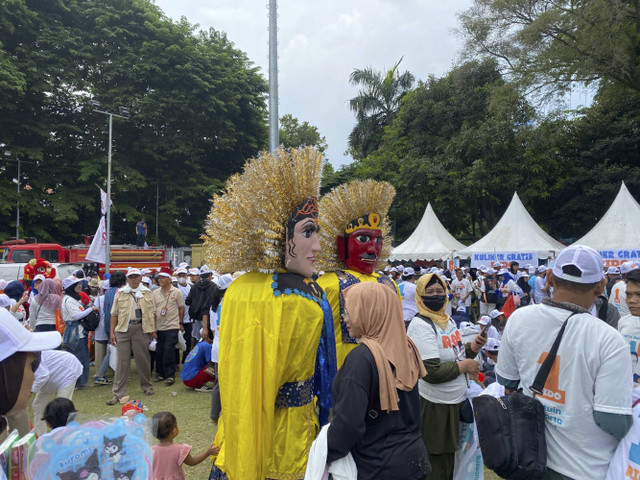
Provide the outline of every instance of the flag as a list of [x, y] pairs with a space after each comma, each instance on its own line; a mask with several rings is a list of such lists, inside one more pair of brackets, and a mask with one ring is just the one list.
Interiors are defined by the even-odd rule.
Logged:
[[514, 295], [508, 294], [508, 298], [501, 309], [501, 310], [504, 314], [506, 319], [508, 319], [512, 313], [516, 310], [516, 306], [514, 300]]
[[93, 239], [86, 255], [86, 259], [92, 261], [104, 264], [106, 263], [106, 226], [105, 217], [102, 216], [96, 233]]
[[[105, 191], [100, 188], [101, 208], [101, 217], [97, 231], [92, 241], [85, 258], [88, 260], [104, 264], [106, 263], [106, 235], [107, 237], [105, 217], [107, 209], [107, 195]], [[110, 201], [110, 206], [112, 206], [114, 202]]]

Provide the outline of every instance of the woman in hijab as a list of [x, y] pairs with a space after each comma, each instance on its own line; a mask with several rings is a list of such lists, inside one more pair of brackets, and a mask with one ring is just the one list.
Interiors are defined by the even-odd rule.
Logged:
[[514, 276], [509, 269], [503, 267], [498, 273], [498, 275], [501, 280], [497, 305], [496, 308], [500, 309], [504, 304], [508, 298], [510, 294], [521, 296], [523, 292], [522, 288], [517, 284]]
[[30, 310], [30, 326], [37, 332], [52, 331], [56, 331], [56, 313], [60, 310], [62, 302], [62, 285], [52, 279], [44, 279], [41, 284], [32, 304]]
[[358, 339], [359, 345], [348, 354], [332, 385], [333, 404], [333, 418], [327, 433], [328, 451], [327, 462], [331, 463], [351, 452], [357, 467], [359, 480], [426, 479], [430, 470], [428, 456], [420, 434], [418, 379], [426, 374], [415, 345], [406, 335], [401, 302], [388, 286], [374, 282], [361, 282], [344, 290], [345, 310], [345, 322], [351, 336]]
[[445, 312], [448, 301], [446, 285], [444, 280], [436, 274], [426, 274], [419, 279], [416, 286], [416, 303], [419, 311], [408, 327], [407, 335], [415, 342], [428, 375], [419, 381], [421, 412], [421, 426], [422, 436], [427, 448], [432, 469], [430, 479], [449, 480], [453, 478], [455, 454], [459, 444], [461, 407], [466, 403], [465, 396], [468, 386], [468, 375], [476, 375], [479, 371], [480, 364], [473, 360], [486, 342], [486, 338], [479, 334], [471, 343], [463, 344], [461, 334], [454, 321]]
[[85, 309], [81, 301], [80, 293], [82, 289], [81, 279], [71, 276], [63, 280], [62, 285], [64, 292], [64, 296], [61, 307], [62, 318], [65, 323], [65, 328], [63, 340], [68, 349], [76, 356], [83, 366], [83, 372], [77, 382], [77, 387], [81, 388], [87, 386], [88, 382], [90, 362], [87, 334], [80, 322], [84, 318], [93, 311], [99, 311], [98, 307], [94, 306], [90, 308]]
[[3, 292], [16, 303], [11, 306], [10, 311], [15, 318], [21, 322], [25, 320], [27, 316], [25, 306], [29, 296], [29, 292], [25, 290], [24, 284], [20, 281], [15, 280], [8, 283]]

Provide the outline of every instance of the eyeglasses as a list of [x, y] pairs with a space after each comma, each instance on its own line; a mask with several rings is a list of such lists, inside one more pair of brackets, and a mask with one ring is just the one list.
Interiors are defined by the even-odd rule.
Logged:
[[35, 373], [39, 366], [41, 362], [41, 352], [33, 352], [34, 357], [31, 363], [31, 368], [34, 373]]

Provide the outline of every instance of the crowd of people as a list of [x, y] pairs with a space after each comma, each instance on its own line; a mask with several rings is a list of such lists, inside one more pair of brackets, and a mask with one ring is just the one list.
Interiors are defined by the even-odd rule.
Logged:
[[[74, 388], [83, 388], [89, 381], [89, 336], [95, 339], [96, 384], [108, 384], [109, 355], [117, 356], [109, 406], [125, 400], [132, 353], [144, 395], [154, 395], [154, 383], [174, 384], [178, 370], [184, 386], [211, 393], [211, 419], [218, 425], [210, 449], [193, 456], [189, 445], [173, 443], [179, 432], [176, 417], [167, 411], [155, 414], [154, 478], [183, 478], [181, 464], [194, 465], [213, 455], [210, 479], [319, 479], [326, 472], [352, 479], [454, 479], [463, 426], [474, 424], [473, 398], [495, 387], [504, 394], [520, 389], [530, 396], [533, 379], [564, 323], [564, 336], [540, 399], [546, 413], [547, 469], [542, 479], [609, 479], [615, 450], [632, 425], [633, 386], [640, 377], [640, 264], [632, 261], [605, 270], [600, 254], [586, 246], [569, 246], [545, 265], [494, 265], [451, 269], [387, 263], [390, 247], [388, 211], [394, 196], [394, 188], [384, 182], [355, 181], [339, 186], [318, 201], [322, 159], [312, 148], [262, 155], [247, 164], [242, 174], [230, 179], [224, 192], [216, 197], [206, 227], [207, 264], [194, 269], [185, 264], [150, 275], [136, 268], [114, 273], [103, 281], [83, 279], [80, 272], [61, 281], [45, 278], [25, 292], [11, 282], [0, 296], [0, 380], [2, 421], [18, 428], [31, 391], [38, 393], [32, 405], [38, 433], [60, 422], [57, 412], [70, 406], [49, 403], [57, 397], [70, 401]], [[63, 350], [53, 350], [61, 343], [56, 311], [64, 323]], [[21, 371], [22, 382], [6, 382], [7, 375]], [[306, 467], [324, 465], [318, 477]], [[175, 347], [186, 337], [183, 354]], [[46, 379], [37, 379], [46, 368]]]

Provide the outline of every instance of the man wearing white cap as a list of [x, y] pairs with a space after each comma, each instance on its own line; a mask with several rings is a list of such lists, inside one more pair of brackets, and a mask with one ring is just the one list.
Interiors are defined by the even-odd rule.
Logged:
[[488, 315], [490, 311], [494, 309], [497, 301], [497, 295], [499, 284], [495, 270], [491, 268], [487, 268], [484, 273], [486, 274], [479, 285], [479, 293], [480, 315]]
[[[183, 354], [182, 362], [184, 363], [192, 347], [192, 331], [193, 323], [187, 308], [185, 308], [182, 322], [184, 330], [184, 337], [186, 345], [186, 348]], [[174, 275], [177, 279], [177, 287], [180, 291], [185, 301], [192, 287], [188, 282], [188, 271], [186, 267], [179, 267], [174, 271]]]
[[34, 380], [34, 374], [40, 364], [40, 351], [57, 348], [61, 342], [61, 336], [57, 331], [32, 333], [19, 323], [6, 309], [2, 308], [0, 312], [0, 443], [4, 440], [8, 423], [12, 428], [18, 428], [23, 435], [28, 432], [29, 426], [27, 409]]
[[518, 309], [510, 317], [503, 334], [496, 370], [498, 382], [508, 389], [521, 387], [525, 395], [532, 395], [531, 386], [540, 367], [564, 324], [566, 325], [555, 360], [542, 392], [536, 397], [544, 405], [546, 421], [547, 470], [542, 479], [558, 479], [604, 480], [618, 442], [624, 437], [632, 424], [631, 397], [631, 363], [629, 359], [629, 347], [619, 333], [588, 312], [596, 299], [603, 291], [605, 284], [601, 257], [597, 251], [585, 246], [573, 245], [560, 252], [549, 275], [549, 283], [554, 289], [554, 297], [544, 299], [541, 304]]
[[216, 310], [221, 298], [220, 292], [217, 286], [211, 279], [213, 273], [206, 264], [200, 268], [200, 280], [192, 287], [186, 300], [185, 304], [189, 306], [189, 315], [193, 320], [202, 322], [202, 328], [201, 335], [202, 339], [206, 341], [212, 339], [211, 327], [209, 323], [210, 309]]
[[111, 399], [107, 401], [107, 405], [116, 405], [126, 392], [130, 369], [130, 356], [133, 351], [140, 383], [143, 392], [148, 396], [154, 394], [151, 382], [150, 360], [149, 345], [151, 338], [156, 338], [156, 332], [154, 306], [151, 291], [141, 284], [142, 276], [140, 270], [133, 268], [127, 271], [127, 284], [118, 290], [114, 298], [111, 313], [110, 342], [117, 348], [117, 363], [112, 391], [113, 395]]
[[403, 282], [401, 286], [399, 286], [401, 293], [402, 304], [405, 326], [407, 326], [416, 315], [418, 311], [415, 298], [416, 287], [415, 272], [412, 267], [408, 267], [403, 270], [402, 277]]
[[613, 286], [609, 300], [618, 310], [621, 317], [628, 316], [630, 312], [626, 302], [626, 289], [627, 285], [626, 280], [627, 275], [632, 271], [640, 268], [640, 263], [633, 261], [626, 261], [619, 267], [624, 281], [619, 281]]
[[500, 335], [496, 327], [492, 325], [491, 319], [488, 315], [484, 315], [477, 321], [478, 325], [480, 325], [483, 331], [488, 324], [489, 326], [487, 330], [486, 329], [486, 334], [487, 338], [492, 339], [499, 339]]
[[611, 297], [611, 293], [614, 285], [619, 281], [624, 280], [618, 267], [613, 266], [608, 268], [606, 272], [606, 277], [608, 282], [605, 291], [605, 295], [609, 298]]
[[164, 381], [167, 386], [175, 384], [176, 355], [175, 350], [178, 339], [178, 332], [183, 329], [183, 322], [185, 306], [184, 299], [180, 290], [171, 284], [172, 275], [169, 270], [163, 268], [158, 274], [159, 289], [152, 293], [155, 313], [157, 337], [156, 356], [156, 382]]
[[470, 281], [464, 276], [464, 272], [461, 268], [455, 271], [456, 279], [451, 282], [451, 289], [453, 293], [456, 307], [464, 306], [469, 317], [470, 313], [471, 299], [471, 294], [473, 290]]
[[618, 322], [618, 329], [629, 345], [632, 362], [634, 383], [640, 383], [640, 362], [638, 361], [640, 349], [640, 270], [636, 269], [627, 274], [626, 283], [626, 302], [631, 314], [621, 318]]
[[540, 304], [544, 298], [549, 298], [549, 287], [547, 284], [546, 275], [547, 277], [547, 266], [542, 265], [537, 268], [538, 275], [535, 281], [534, 292], [534, 301], [536, 304]]

